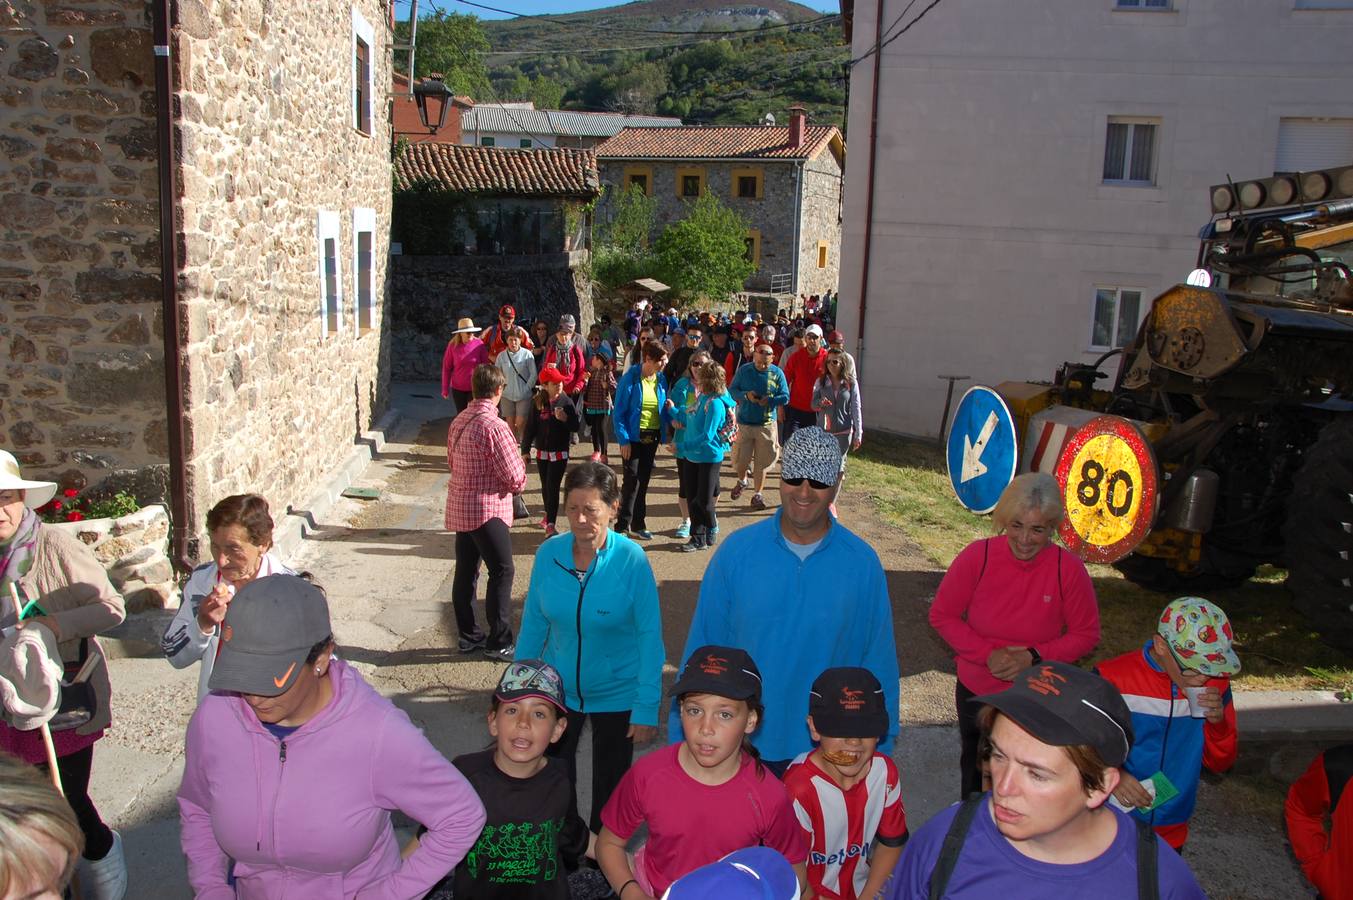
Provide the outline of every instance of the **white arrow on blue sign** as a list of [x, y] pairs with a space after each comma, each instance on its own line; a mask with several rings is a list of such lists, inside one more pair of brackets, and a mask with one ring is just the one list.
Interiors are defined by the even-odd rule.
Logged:
[[948, 432], [946, 460], [951, 485], [958, 499], [967, 509], [980, 514], [989, 513], [996, 505], [1002, 492], [1014, 477], [1019, 458], [1014, 419], [1005, 403], [996, 391], [986, 386], [975, 385], [966, 392], [958, 405]]

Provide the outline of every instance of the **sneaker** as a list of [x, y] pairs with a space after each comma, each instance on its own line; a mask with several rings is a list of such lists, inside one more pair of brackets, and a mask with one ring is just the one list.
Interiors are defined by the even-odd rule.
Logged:
[[558, 533], [555, 523], [547, 523], [544, 527], [544, 536], [548, 538]]
[[510, 644], [503, 647], [494, 649], [485, 648], [483, 652], [485, 657], [491, 660], [505, 662], [512, 662], [515, 652], [515, 644]]
[[689, 519], [684, 519], [674, 531], [674, 537], [682, 539], [690, 537], [691, 529], [691, 525]]
[[594, 451], [589, 458], [592, 461], [603, 461], [603, 455], [598, 451]]
[[543, 517], [538, 524], [544, 530], [548, 530], [549, 524], [547, 517]]
[[629, 537], [639, 540], [648, 541], [653, 538], [652, 532], [645, 529], [641, 529], [639, 530], [629, 530], [626, 532]]
[[758, 492], [759, 493], [754, 494], [750, 501], [750, 507], [754, 510], [763, 510], [767, 508], [766, 502], [762, 494]]
[[122, 839], [120, 833], [113, 829], [113, 843], [108, 853], [101, 860], [90, 860], [81, 858], [78, 863], [78, 878], [81, 890], [81, 896], [90, 900], [123, 900], [126, 894], [128, 878]]
[[705, 538], [705, 547], [706, 549], [715, 547], [718, 531], [717, 527], [708, 532]]
[[486, 645], [486, 637], [482, 636], [475, 638], [467, 638], [463, 637], [459, 639], [458, 646], [459, 652], [463, 654], [469, 654], [483, 649]]
[[679, 548], [680, 552], [694, 552], [702, 550], [706, 548], [705, 540], [699, 536], [694, 536], [686, 543], [682, 544]]
[[742, 481], [738, 481], [733, 487], [730, 493], [730, 499], [734, 501], [738, 500], [743, 493], [747, 485]]

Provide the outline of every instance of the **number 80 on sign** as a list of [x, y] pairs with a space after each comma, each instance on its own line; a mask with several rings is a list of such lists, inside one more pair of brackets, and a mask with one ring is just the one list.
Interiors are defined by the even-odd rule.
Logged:
[[1059, 531], [1067, 548], [1086, 561], [1108, 563], [1121, 559], [1138, 546], [1147, 534], [1156, 516], [1158, 493], [1157, 464], [1149, 443], [1137, 426], [1116, 416], [1099, 416], [1078, 429], [1064, 449], [1056, 466], [1056, 478], [1062, 491], [1066, 514]]

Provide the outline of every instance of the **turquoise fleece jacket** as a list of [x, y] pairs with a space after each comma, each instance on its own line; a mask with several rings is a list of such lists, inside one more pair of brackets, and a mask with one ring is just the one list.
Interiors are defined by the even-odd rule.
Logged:
[[[642, 398], [642, 373], [640, 365], [633, 365], [623, 373], [617, 385], [612, 416], [612, 422], [618, 444], [623, 445], [639, 442]], [[668, 432], [665, 405], [667, 390], [665, 375], [659, 371], [656, 383], [656, 393], [662, 433], [659, 439], [665, 444], [668, 439]]]
[[[668, 397], [674, 405], [669, 408], [664, 406], [663, 416], [664, 422], [669, 431], [674, 447], [674, 455], [679, 458], [689, 460], [685, 447], [686, 438], [682, 414], [694, 405], [697, 396], [692, 382], [689, 377], [682, 377], [676, 381], [674, 386], [669, 390]], [[671, 427], [674, 421], [683, 421], [683, 428], [679, 429]]]
[[632, 724], [657, 726], [665, 651], [656, 582], [645, 552], [633, 541], [613, 530], [581, 579], [573, 571], [573, 536], [565, 532], [543, 542], [536, 555], [526, 596], [515, 654], [517, 659], [542, 658], [561, 673], [569, 709], [588, 713], [630, 711]]
[[[776, 409], [788, 403], [789, 395], [785, 375], [779, 367], [771, 364], [765, 373], [758, 371], [754, 365], [744, 365], [738, 369], [728, 390], [737, 405], [737, 418], [739, 423], [758, 426], [776, 420]], [[765, 407], [745, 399], [748, 391], [767, 398], [769, 402]]]
[[[827, 667], [856, 666], [870, 670], [882, 684], [891, 727], [877, 749], [889, 755], [898, 729], [899, 673], [890, 602], [884, 570], [874, 549], [835, 520], [817, 548], [802, 562], [788, 547], [780, 529], [781, 511], [773, 517], [732, 532], [720, 543], [706, 570], [681, 662], [700, 646], [711, 644], [743, 648], [752, 656], [762, 674], [765, 717], [751, 739], [763, 758], [774, 761], [790, 759], [814, 747], [806, 725], [811, 684]], [[683, 739], [674, 697], [669, 706], [668, 741]], [[748, 565], [755, 566], [755, 577], [748, 577]]]
[[673, 415], [673, 419], [682, 423], [684, 427], [677, 432], [681, 448], [680, 456], [696, 463], [721, 463], [729, 447], [718, 434], [726, 419], [726, 410], [734, 408], [734, 400], [725, 392], [716, 396], [701, 395], [689, 411], [678, 408]]

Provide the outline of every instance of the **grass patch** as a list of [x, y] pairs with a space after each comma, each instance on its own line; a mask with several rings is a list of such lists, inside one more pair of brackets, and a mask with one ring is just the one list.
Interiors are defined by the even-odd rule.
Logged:
[[[867, 493], [880, 515], [916, 543], [937, 568], [944, 569], [968, 542], [991, 535], [990, 517], [971, 514], [959, 504], [950, 487], [942, 451], [934, 444], [870, 432], [860, 450], [848, 456], [848, 484]], [[1208, 597], [1227, 611], [1237, 635], [1237, 650], [1245, 667], [1235, 680], [1238, 687], [1256, 690], [1353, 690], [1353, 657], [1325, 645], [1307, 620], [1292, 608], [1284, 572], [1264, 566], [1255, 577], [1237, 589], [1208, 592]], [[1154, 631], [1156, 616], [1173, 597], [1132, 584], [1111, 566], [1088, 565], [1100, 607], [1102, 638], [1091, 662], [1113, 657], [1141, 645]]]

